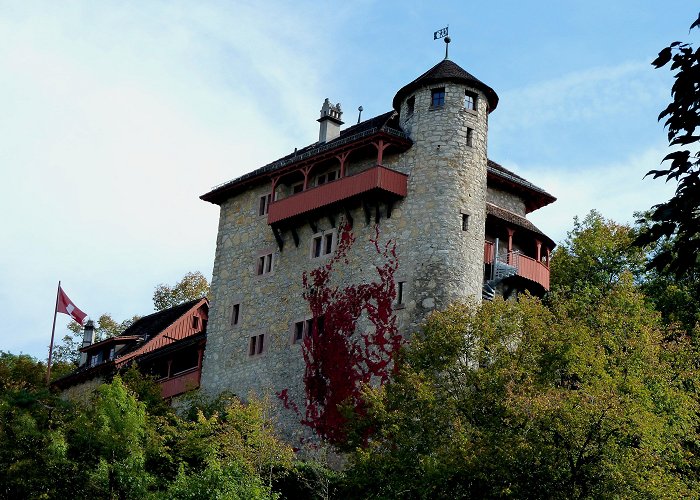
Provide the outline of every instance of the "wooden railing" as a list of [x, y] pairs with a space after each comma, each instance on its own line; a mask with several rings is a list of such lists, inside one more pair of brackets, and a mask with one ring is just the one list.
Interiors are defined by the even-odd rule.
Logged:
[[269, 205], [268, 224], [279, 222], [355, 196], [372, 190], [384, 191], [400, 197], [405, 197], [407, 193], [407, 175], [382, 166], [375, 166], [359, 173], [324, 184], [273, 202]]
[[[535, 282], [541, 285], [545, 290], [549, 290], [550, 283], [549, 279], [550, 275], [549, 269], [546, 264], [539, 262], [535, 259], [527, 256], [519, 252], [511, 252], [507, 257], [506, 263], [517, 267], [517, 275]], [[484, 247], [484, 264], [492, 264], [494, 260], [494, 255], [495, 245], [491, 242], [485, 240]]]
[[201, 370], [198, 366], [189, 370], [177, 374], [169, 378], [163, 379], [159, 381], [161, 388], [162, 397], [167, 398], [175, 396], [199, 387], [200, 381]]

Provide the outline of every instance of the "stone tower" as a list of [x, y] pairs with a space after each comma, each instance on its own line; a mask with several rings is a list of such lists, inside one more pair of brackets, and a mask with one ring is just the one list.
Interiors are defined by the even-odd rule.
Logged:
[[401, 128], [408, 134], [415, 145], [406, 153], [410, 169], [410, 189], [420, 204], [407, 211], [413, 223], [421, 228], [417, 240], [411, 243], [421, 249], [422, 260], [414, 269], [413, 286], [417, 307], [415, 320], [422, 321], [428, 309], [445, 307], [456, 300], [481, 300], [484, 258], [485, 210], [487, 191], [487, 139], [488, 115], [497, 106], [498, 98], [495, 92], [449, 59], [445, 59], [416, 79], [399, 90], [393, 100], [393, 108], [399, 112]]

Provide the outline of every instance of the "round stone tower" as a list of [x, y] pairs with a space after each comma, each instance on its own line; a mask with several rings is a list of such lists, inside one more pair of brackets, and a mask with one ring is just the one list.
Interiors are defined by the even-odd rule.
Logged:
[[480, 301], [482, 296], [487, 178], [487, 139], [488, 115], [497, 106], [498, 98], [494, 90], [474, 77], [449, 59], [445, 59], [412, 82], [400, 89], [393, 100], [393, 108], [399, 112], [401, 126], [415, 143], [407, 153], [410, 174], [406, 213], [415, 229], [416, 238], [411, 244], [419, 258], [411, 259], [416, 304], [415, 319], [424, 318], [429, 309], [445, 307], [455, 301]]

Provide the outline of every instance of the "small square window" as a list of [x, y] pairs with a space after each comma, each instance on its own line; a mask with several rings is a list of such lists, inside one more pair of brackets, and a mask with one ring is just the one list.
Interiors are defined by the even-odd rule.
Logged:
[[465, 109], [476, 111], [477, 109], [477, 95], [474, 93], [469, 91], [465, 91], [464, 105]]
[[336, 243], [336, 233], [334, 229], [316, 235], [312, 238], [311, 257], [316, 258], [332, 254], [334, 252]]
[[240, 304], [234, 304], [232, 307], [231, 317], [231, 321], [230, 322], [231, 326], [236, 326], [239, 324], [240, 320]]
[[431, 107], [436, 108], [444, 106], [445, 102], [445, 88], [437, 88], [431, 90]]
[[473, 129], [469, 128], [467, 128], [467, 130], [466, 143], [468, 147], [473, 147]]
[[260, 335], [251, 336], [249, 339], [249, 343], [248, 356], [254, 356], [262, 354], [264, 350], [264, 340], [265, 334], [258, 334]]
[[409, 116], [413, 114], [415, 109], [415, 96], [411, 96], [407, 101], [407, 115]]
[[336, 180], [339, 176], [339, 170], [334, 170], [318, 175], [316, 179], [316, 185], [319, 186], [332, 181]]
[[272, 193], [265, 194], [259, 198], [258, 215], [262, 216], [267, 214], [269, 210], [269, 206], [271, 202], [272, 198]]
[[[302, 342], [304, 338], [310, 337], [314, 332], [314, 318], [309, 318], [294, 323], [293, 332], [292, 343], [296, 344]], [[316, 334], [319, 335], [323, 333], [324, 329], [324, 320], [323, 316], [316, 318]]]
[[263, 275], [271, 273], [273, 269], [273, 256], [272, 252], [267, 254], [261, 255], [257, 258], [257, 262], [256, 275]]
[[301, 182], [292, 185], [292, 194], [296, 194], [302, 192], [303, 190], [303, 182]]
[[192, 328], [196, 330], [199, 329], [200, 323], [200, 318], [196, 316], [195, 315], [192, 319]]
[[467, 231], [469, 226], [469, 215], [463, 213], [462, 216], [462, 231]]

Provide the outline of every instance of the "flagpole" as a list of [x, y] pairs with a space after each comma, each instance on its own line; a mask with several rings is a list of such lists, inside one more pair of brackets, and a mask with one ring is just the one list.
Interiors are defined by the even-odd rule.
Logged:
[[49, 351], [47, 369], [46, 381], [47, 385], [49, 384], [51, 371], [52, 353], [54, 341], [55, 327], [57, 312], [58, 305], [60, 293], [60, 285], [61, 283], [59, 279], [57, 290], [56, 303], [55, 305], [53, 323]]

